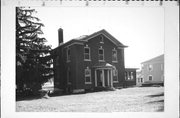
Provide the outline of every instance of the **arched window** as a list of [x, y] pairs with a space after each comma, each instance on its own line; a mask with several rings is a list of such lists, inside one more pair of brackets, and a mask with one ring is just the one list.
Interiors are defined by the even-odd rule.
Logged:
[[90, 57], [90, 49], [87, 44], [85, 48], [84, 46], [84, 60], [86, 61], [90, 61], [91, 60]]
[[91, 68], [90, 70], [88, 66], [85, 70], [85, 84], [91, 84]]
[[99, 62], [100, 61], [104, 61], [104, 49], [101, 47], [103, 46], [101, 46], [98, 51]]
[[112, 51], [112, 62], [117, 62], [117, 50], [114, 48]]

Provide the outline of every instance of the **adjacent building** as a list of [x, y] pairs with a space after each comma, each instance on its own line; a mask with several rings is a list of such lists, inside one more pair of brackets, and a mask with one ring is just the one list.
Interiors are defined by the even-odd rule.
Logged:
[[125, 87], [134, 86], [136, 85], [136, 78], [137, 74], [136, 76], [136, 70], [139, 68], [125, 68], [125, 86], [124, 84]]
[[141, 74], [139, 78], [138, 76], [138, 82], [147, 83], [162, 83], [163, 85], [164, 81], [164, 55], [161, 55], [156, 57], [141, 63]]
[[94, 33], [90, 35], [81, 36], [81, 37], [74, 39], [71, 40], [65, 43], [63, 43], [63, 31], [61, 28], [58, 30], [59, 40], [59, 46], [53, 50], [54, 74], [54, 84], [55, 88], [58, 88], [66, 92], [75, 92], [88, 90], [92, 90], [96, 87], [113, 87], [117, 88], [119, 87], [123, 87], [125, 83], [125, 77], [124, 54], [124, 48], [128, 47], [126, 46], [120, 42], [114, 37], [104, 29]]

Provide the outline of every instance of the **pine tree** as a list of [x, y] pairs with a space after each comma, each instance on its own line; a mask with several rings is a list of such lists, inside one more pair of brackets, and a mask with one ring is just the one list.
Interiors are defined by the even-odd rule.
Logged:
[[46, 39], [42, 37], [40, 37], [43, 33], [41, 29], [44, 25], [41, 23], [39, 18], [33, 16], [34, 13], [36, 13], [35, 9], [26, 8], [22, 7], [16, 7], [16, 81], [17, 89], [22, 90], [25, 88], [28, 88], [34, 91], [41, 89], [41, 85], [53, 76], [53, 72], [51, 68], [52, 60], [50, 53], [51, 51], [51, 46], [47, 45], [45, 45]]

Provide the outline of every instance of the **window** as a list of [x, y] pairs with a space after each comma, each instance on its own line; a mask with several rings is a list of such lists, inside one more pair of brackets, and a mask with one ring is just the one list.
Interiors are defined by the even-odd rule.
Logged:
[[152, 75], [149, 75], [149, 81], [152, 81], [153, 79]]
[[88, 66], [85, 70], [85, 84], [91, 84], [91, 71]]
[[70, 48], [67, 48], [67, 62], [70, 62]]
[[148, 65], [148, 70], [151, 71], [153, 70], [153, 66], [152, 65]]
[[103, 36], [100, 36], [100, 43], [104, 43], [104, 39]]
[[99, 56], [99, 61], [104, 61], [104, 49], [101, 47], [100, 47], [98, 52]]
[[90, 59], [90, 49], [86, 44], [86, 47], [84, 47], [84, 60], [89, 61]]
[[117, 62], [117, 51], [118, 50], [114, 49], [112, 51], [112, 62]]
[[144, 65], [142, 63], [141, 65], [141, 69], [144, 69]]
[[113, 71], [113, 82], [118, 82], [118, 71], [119, 70], [115, 69]]
[[130, 74], [130, 77], [132, 81], [134, 79], [133, 74], [133, 72], [130, 72], [131, 76]]

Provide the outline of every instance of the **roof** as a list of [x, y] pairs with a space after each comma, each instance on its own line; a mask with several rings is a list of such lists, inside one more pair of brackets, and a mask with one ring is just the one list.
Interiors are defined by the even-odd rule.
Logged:
[[140, 68], [125, 68], [125, 70], [130, 70], [128, 71], [134, 70], [138, 70]]
[[93, 66], [96, 68], [116, 68], [116, 67], [110, 64], [105, 62], [100, 62], [102, 63], [98, 63]]
[[117, 47], [124, 48], [129, 46], [126, 46], [120, 42], [114, 37], [104, 29], [103, 29], [90, 35], [84, 35], [77, 38], [72, 39], [65, 43], [64, 43], [57, 47], [53, 49], [53, 51], [56, 50], [61, 47], [66, 47], [70, 45], [77, 44], [84, 44], [82, 43], [86, 42], [94, 37], [95, 37], [102, 34], [115, 44]]
[[163, 54], [159, 56], [158, 56], [143, 62], [141, 64], [149, 63], [160, 62], [160, 61], [164, 62], [164, 54]]
[[120, 42], [114, 37], [104, 29], [101, 30], [90, 35], [85, 35], [79, 38], [79, 40], [81, 40], [88, 41], [88, 40], [93, 38], [94, 37], [99, 35], [102, 34], [108, 38], [108, 40], [109, 38], [111, 42], [112, 41], [116, 46], [126, 48], [124, 47], [129, 47], [127, 46], [126, 46]]

